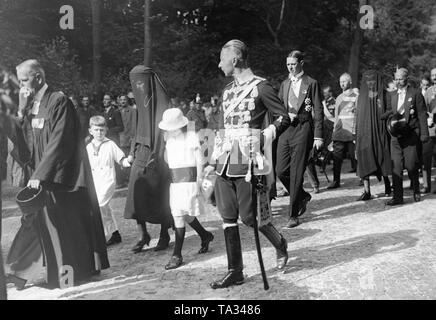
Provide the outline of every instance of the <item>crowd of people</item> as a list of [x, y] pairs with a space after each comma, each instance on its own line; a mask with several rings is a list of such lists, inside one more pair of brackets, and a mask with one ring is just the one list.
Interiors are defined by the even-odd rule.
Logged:
[[[258, 229], [277, 250], [277, 270], [283, 270], [288, 262], [287, 240], [274, 226], [270, 211], [270, 201], [277, 196], [289, 195], [286, 229], [297, 227], [313, 196], [303, 188], [305, 172], [315, 194], [321, 191], [316, 166], [326, 174], [326, 165], [333, 163], [333, 177], [326, 190], [341, 188], [341, 165], [347, 157], [363, 191], [357, 201], [367, 201], [373, 198], [370, 187], [370, 177], [375, 176], [385, 184], [385, 196], [394, 196], [385, 204], [392, 206], [403, 204], [403, 170], [408, 170], [414, 202], [419, 202], [422, 194], [431, 193], [431, 170], [435, 154], [436, 68], [432, 69], [430, 78], [423, 78], [419, 88], [412, 88], [407, 68], [397, 68], [390, 83], [376, 70], [364, 71], [358, 89], [347, 72], [337, 79], [342, 92], [334, 98], [332, 84], [323, 86], [304, 72], [304, 54], [295, 49], [285, 59], [289, 75], [282, 83], [278, 93], [267, 80], [253, 74], [248, 63], [248, 48], [241, 40], [231, 40], [221, 50], [219, 66], [225, 76], [234, 78], [224, 89], [222, 95], [203, 99], [198, 93], [192, 101], [176, 98], [169, 100], [167, 110], [155, 120], [164, 134], [165, 158], [170, 174], [168, 189], [168, 206], [171, 213], [170, 220], [161, 223], [161, 232], [156, 250], [167, 249], [169, 241], [168, 227], [173, 227], [175, 234], [174, 251], [165, 269], [176, 269], [183, 263], [182, 250], [186, 221], [202, 239], [199, 253], [206, 253], [214, 237], [197, 219], [205, 210], [202, 195], [205, 179], [215, 176], [213, 202], [222, 218], [229, 271], [222, 278], [210, 283], [213, 290], [243, 283], [243, 264], [238, 218], [247, 226]], [[14, 145], [28, 150], [13, 153], [14, 158], [23, 169], [27, 188], [44, 191], [45, 203], [34, 215], [23, 215], [22, 224], [6, 260], [9, 281], [23, 287], [42, 255], [47, 268], [47, 282], [54, 287], [60, 287], [65, 265], [73, 266], [76, 278], [83, 279], [109, 267], [106, 247], [121, 242], [121, 236], [110, 203], [116, 188], [129, 186], [125, 217], [136, 219], [141, 237], [132, 250], [137, 253], [150, 242], [145, 220], [141, 218], [137, 198], [147, 191], [139, 189], [138, 176], [144, 175], [153, 143], [143, 137], [143, 107], [136, 106], [134, 92], [115, 96], [106, 93], [100, 103], [91, 103], [90, 96], [75, 97], [54, 91], [47, 85], [43, 68], [36, 60], [27, 60], [17, 67], [20, 95], [18, 110], [6, 111], [6, 104], [2, 101], [1, 139], [8, 137]], [[283, 190], [276, 192], [276, 181], [282, 184]], [[423, 178], [423, 188], [419, 182], [420, 172]]]

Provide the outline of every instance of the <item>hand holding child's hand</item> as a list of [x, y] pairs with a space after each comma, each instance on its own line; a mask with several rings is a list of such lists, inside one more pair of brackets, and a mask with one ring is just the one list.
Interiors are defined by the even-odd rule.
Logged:
[[131, 164], [128, 158], [124, 158], [122, 161], [122, 163], [121, 163], [123, 167], [128, 168], [126, 167], [131, 167]]
[[205, 167], [203, 173], [204, 177], [206, 177], [212, 173], [215, 169], [213, 166], [207, 165], [209, 166]]

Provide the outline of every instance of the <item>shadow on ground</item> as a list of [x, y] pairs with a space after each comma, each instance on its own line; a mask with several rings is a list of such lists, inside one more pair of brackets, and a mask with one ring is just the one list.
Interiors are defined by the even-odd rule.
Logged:
[[336, 242], [331, 244], [305, 248], [288, 252], [291, 259], [288, 263], [285, 273], [296, 272], [305, 269], [320, 269], [331, 266], [350, 262], [359, 259], [365, 259], [377, 255], [407, 249], [415, 246], [419, 239], [413, 236], [419, 230], [402, 230], [391, 233], [383, 233], [369, 234]]

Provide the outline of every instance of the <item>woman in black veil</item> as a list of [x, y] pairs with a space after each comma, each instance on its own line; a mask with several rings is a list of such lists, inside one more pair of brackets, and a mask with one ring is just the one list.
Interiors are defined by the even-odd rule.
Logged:
[[388, 177], [391, 173], [390, 142], [390, 138], [385, 121], [381, 119], [381, 115], [385, 112], [385, 94], [384, 85], [381, 74], [374, 70], [363, 72], [359, 96], [357, 101], [356, 120], [356, 155], [358, 162], [357, 174], [364, 181], [364, 191], [358, 200], [365, 201], [371, 199], [369, 177], [372, 175], [376, 176], [380, 182], [382, 175], [385, 183], [385, 196], [391, 195], [391, 185]]

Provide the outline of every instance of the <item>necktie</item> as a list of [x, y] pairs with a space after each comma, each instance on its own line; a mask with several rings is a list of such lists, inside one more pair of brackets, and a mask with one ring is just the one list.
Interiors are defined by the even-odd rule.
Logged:
[[398, 100], [398, 104], [399, 108], [398, 109], [398, 113], [403, 114], [405, 110], [404, 108], [405, 98], [405, 94], [406, 94], [405, 90], [399, 90], [398, 93], [399, 93]]

